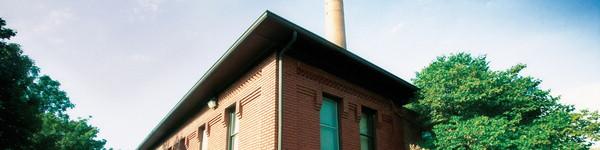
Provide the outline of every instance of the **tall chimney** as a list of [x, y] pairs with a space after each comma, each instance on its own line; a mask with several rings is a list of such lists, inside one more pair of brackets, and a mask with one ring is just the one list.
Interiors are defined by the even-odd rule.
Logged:
[[341, 0], [325, 0], [325, 17], [326, 35], [328, 40], [343, 48], [346, 48], [345, 29], [344, 20], [343, 1]]

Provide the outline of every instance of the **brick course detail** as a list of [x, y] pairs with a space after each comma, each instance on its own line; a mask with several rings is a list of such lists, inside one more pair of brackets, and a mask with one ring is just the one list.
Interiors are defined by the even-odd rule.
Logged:
[[[339, 98], [340, 148], [346, 150], [360, 150], [359, 131], [358, 124], [362, 108], [365, 107], [376, 111], [375, 128], [375, 142], [377, 150], [390, 150], [407, 149], [414, 136], [409, 135], [406, 119], [393, 111], [402, 108], [395, 108], [390, 100], [368, 90], [341, 79], [320, 69], [303, 63], [291, 57], [285, 56], [283, 70], [283, 112], [282, 149], [287, 150], [307, 150], [320, 149], [320, 141], [319, 112], [324, 94]], [[175, 148], [177, 144], [183, 141], [188, 150], [200, 150], [201, 127], [207, 131], [207, 137], [209, 150], [225, 150], [227, 146], [227, 108], [234, 107], [239, 121], [239, 130], [238, 137], [240, 150], [272, 150], [277, 148], [277, 67], [276, 54], [272, 53], [216, 97], [218, 106], [213, 110], [204, 105], [201, 110], [186, 122], [182, 127], [171, 134], [154, 149], [161, 150], [171, 148]]]

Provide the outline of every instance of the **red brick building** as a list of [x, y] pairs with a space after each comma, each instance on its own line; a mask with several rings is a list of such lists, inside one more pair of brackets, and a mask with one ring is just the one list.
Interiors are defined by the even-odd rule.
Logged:
[[251, 150], [262, 149], [269, 150], [278, 149], [285, 150], [340, 149], [348, 150], [371, 149], [386, 150], [409, 149], [409, 145], [415, 141], [417, 130], [412, 127], [411, 118], [401, 106], [409, 103], [417, 89], [409, 83], [340, 47], [270, 12], [265, 12], [234, 44], [198, 82], [144, 140], [138, 149], [185, 149], [198, 150], [202, 149], [221, 150], [230, 149]]

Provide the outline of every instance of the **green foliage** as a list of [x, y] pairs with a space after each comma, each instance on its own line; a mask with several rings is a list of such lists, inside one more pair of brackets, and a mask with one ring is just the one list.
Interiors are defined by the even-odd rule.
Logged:
[[27, 92], [29, 96], [37, 99], [41, 99], [40, 104], [40, 111], [62, 117], [63, 118], [69, 118], [65, 113], [66, 110], [75, 106], [72, 104], [64, 91], [60, 90], [59, 86], [61, 86], [59, 82], [52, 79], [48, 76], [44, 76], [37, 77], [35, 81], [34, 79], [34, 83], [30, 85]]
[[543, 90], [539, 88], [540, 80], [530, 77], [520, 76], [519, 72], [524, 69], [525, 65], [520, 64], [506, 70], [500, 71], [490, 70], [488, 62], [484, 56], [474, 57], [465, 53], [461, 53], [453, 55], [438, 57], [435, 61], [418, 73], [413, 81], [420, 89], [417, 101], [406, 107], [421, 114], [423, 125], [433, 131], [433, 138], [426, 138], [422, 146], [429, 148], [443, 149], [587, 149], [591, 144], [589, 140], [598, 140], [600, 135], [599, 113], [586, 111], [574, 112], [573, 107], [558, 103], [559, 97], [552, 97], [549, 90]]
[[89, 125], [86, 119], [71, 120], [65, 111], [75, 106], [70, 101], [66, 93], [59, 88], [60, 83], [52, 79], [48, 76], [40, 76], [38, 68], [30, 58], [26, 56], [17, 44], [7, 42], [8, 39], [17, 33], [12, 30], [4, 27], [6, 22], [0, 18], [0, 148], [7, 149], [102, 149], [106, 141], [102, 139], [97, 139], [98, 128]]
[[47, 113], [42, 116], [43, 123], [42, 126], [42, 130], [32, 138], [34, 141], [34, 149], [60, 149], [64, 150], [79, 149], [84, 150], [99, 149], [103, 148], [106, 140], [95, 140], [96, 136], [98, 133], [98, 128], [91, 126], [87, 123], [88, 119], [71, 120], [65, 119], [49, 113]]
[[28, 97], [26, 91], [29, 85], [31, 85], [37, 76], [38, 70], [33, 64], [32, 60], [26, 56], [22, 54], [19, 45], [11, 43], [5, 41], [16, 34], [13, 30], [4, 28], [5, 21], [0, 18], [0, 147], [8, 149], [25, 149], [25, 145], [32, 144], [28, 138], [39, 130], [40, 124], [40, 120], [37, 115], [39, 112], [39, 100]]

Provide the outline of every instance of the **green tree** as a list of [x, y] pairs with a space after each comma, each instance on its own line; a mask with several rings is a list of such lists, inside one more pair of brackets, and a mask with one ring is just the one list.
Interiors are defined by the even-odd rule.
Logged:
[[92, 126], [87, 123], [88, 119], [87, 118], [75, 120], [70, 120], [59, 117], [55, 115], [46, 113], [42, 117], [43, 122], [41, 131], [36, 134], [32, 137], [33, 141], [33, 149], [50, 149], [73, 150], [81, 150], [102, 149], [107, 141], [104, 140], [97, 140], [96, 137], [99, 132], [97, 128]]
[[550, 96], [550, 90], [544, 90], [539, 87], [541, 80], [530, 77], [519, 75], [520, 71], [524, 69], [525, 65], [519, 64], [506, 70], [494, 71], [489, 68], [489, 63], [484, 56], [474, 57], [466, 53], [461, 53], [452, 55], [439, 57], [427, 67], [419, 72], [413, 81], [420, 89], [417, 102], [407, 105], [407, 108], [415, 111], [421, 115], [421, 121], [431, 134], [431, 138], [424, 137], [422, 146], [427, 148], [440, 149], [588, 149], [591, 144], [590, 140], [600, 140], [600, 127], [599, 116], [597, 112], [582, 111], [576, 112], [572, 106], [559, 104], [559, 97]]
[[28, 138], [39, 130], [41, 121], [37, 114], [39, 114], [39, 100], [28, 96], [27, 89], [33, 82], [37, 76], [39, 70], [33, 64], [32, 60], [26, 56], [21, 54], [23, 53], [17, 44], [5, 42], [17, 33], [12, 30], [4, 27], [6, 25], [5, 21], [0, 18], [0, 147], [7, 149], [27, 149], [24, 146], [32, 144]]
[[10, 43], [6, 41], [17, 34], [14, 31], [4, 27], [7, 23], [0, 17], [0, 148], [5, 149], [103, 149], [106, 140], [97, 138], [99, 129], [88, 124], [88, 118], [71, 120], [65, 110], [75, 107], [73, 106], [65, 92], [60, 89], [60, 83], [45, 75], [39, 75], [39, 69], [29, 57], [24, 55], [18, 44]]

